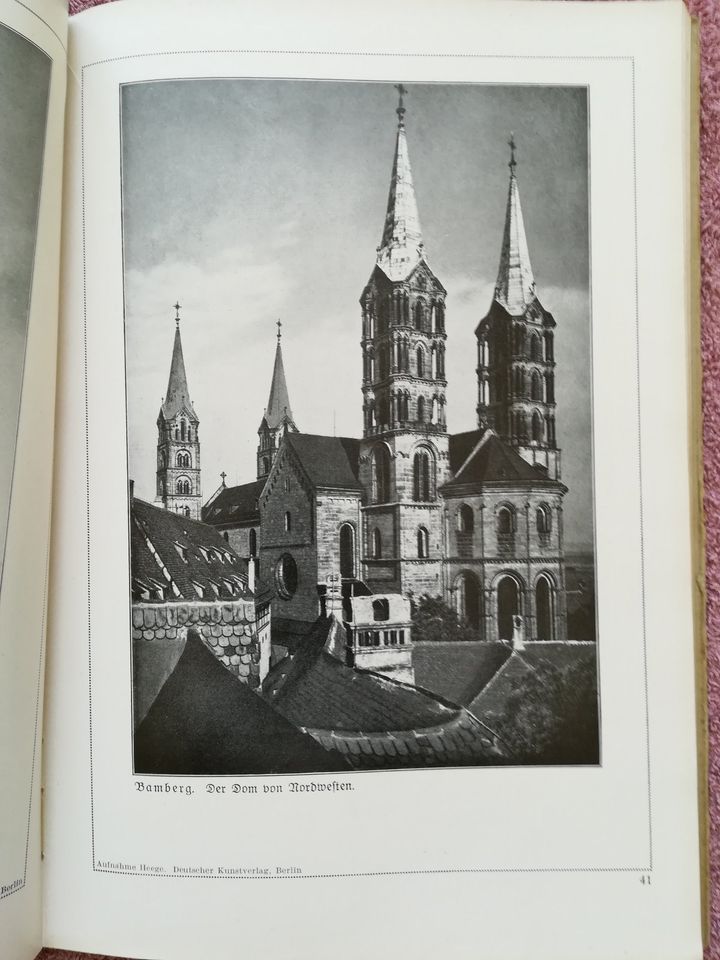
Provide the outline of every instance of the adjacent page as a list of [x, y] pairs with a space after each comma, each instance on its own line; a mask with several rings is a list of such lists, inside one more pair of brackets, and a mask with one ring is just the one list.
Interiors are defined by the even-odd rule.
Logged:
[[0, 97], [2, 120], [0, 139], [0, 514], [0, 765], [4, 773], [0, 802], [0, 955], [10, 958], [34, 956], [41, 945], [40, 856], [40, 777], [44, 652], [52, 478], [63, 141], [66, 65], [66, 6], [53, 0], [24, 3], [7, 0], [0, 4]]
[[[128, 1], [79, 16], [72, 24], [69, 111], [47, 734], [45, 936], [48, 945], [148, 957], [235, 956], [239, 941], [253, 955], [278, 957], [395, 954], [507, 957], [698, 957], [701, 953], [695, 718], [690, 444], [689, 189], [690, 25], [683, 4], [504, 4], [433, 6], [346, 6], [338, 23], [330, 6], [191, 5]], [[290, 937], [268, 937], [280, 918]]]

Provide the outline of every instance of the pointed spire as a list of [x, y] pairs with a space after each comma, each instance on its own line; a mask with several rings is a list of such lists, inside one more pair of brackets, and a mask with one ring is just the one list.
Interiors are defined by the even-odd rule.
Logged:
[[399, 94], [397, 139], [385, 221], [381, 242], [378, 248], [377, 263], [392, 281], [405, 279], [423, 257], [423, 240], [411, 170], [404, 120], [406, 110], [403, 98], [408, 90], [400, 83], [396, 88]]
[[286, 419], [293, 421], [284, 369], [281, 342], [281, 335], [282, 322], [278, 320], [277, 344], [270, 392], [267, 407], [265, 413], [265, 419], [270, 429], [275, 429]]
[[515, 141], [512, 133], [509, 142], [511, 153], [509, 164], [510, 176], [505, 225], [498, 275], [495, 291], [495, 299], [512, 315], [522, 314], [527, 306], [535, 299], [535, 282], [530, 261], [516, 175]]
[[180, 330], [180, 306], [178, 302], [174, 306], [176, 313], [175, 319], [176, 327], [168, 385], [165, 398], [162, 407], [162, 413], [167, 420], [172, 419], [184, 406], [194, 417], [195, 415], [190, 399], [185, 368]]

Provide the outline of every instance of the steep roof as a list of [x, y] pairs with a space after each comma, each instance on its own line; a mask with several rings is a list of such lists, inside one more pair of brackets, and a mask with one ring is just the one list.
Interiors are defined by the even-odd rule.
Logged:
[[469, 705], [477, 694], [491, 679], [511, 654], [509, 645], [498, 643], [457, 641], [453, 642], [428, 642], [413, 644], [413, 662], [416, 684], [429, 691], [465, 706]]
[[522, 315], [525, 309], [535, 298], [535, 282], [530, 259], [520, 200], [519, 188], [515, 172], [516, 164], [514, 154], [515, 145], [511, 139], [512, 154], [510, 164], [510, 175], [504, 232], [497, 280], [494, 295], [496, 300], [512, 315]]
[[401, 98], [400, 105], [397, 111], [399, 120], [387, 208], [381, 241], [377, 255], [377, 264], [391, 281], [404, 280], [423, 258], [423, 239], [414, 187], [404, 122], [404, 109]]
[[[152, 602], [207, 599], [236, 599], [247, 596], [243, 564], [228, 544], [212, 526], [160, 508], [135, 498], [131, 507], [131, 568], [134, 593], [139, 600], [143, 591], [150, 591]], [[195, 584], [201, 589], [203, 596], [199, 594]]]
[[336, 437], [299, 433], [287, 433], [286, 440], [298, 458], [309, 479], [315, 487], [362, 491], [358, 479], [358, 470], [360, 441], [353, 438]]
[[179, 321], [176, 326], [168, 385], [161, 411], [166, 420], [170, 420], [185, 408], [192, 417], [197, 419], [190, 398], [184, 361]]
[[278, 713], [246, 685], [235, 678], [205, 646], [195, 631], [189, 631], [185, 646], [174, 668], [136, 731], [134, 742], [135, 772], [140, 773], [199, 775], [256, 774], [342, 770], [349, 767], [339, 754], [327, 751]]
[[259, 522], [260, 518], [258, 501], [265, 483], [265, 479], [259, 479], [245, 484], [224, 488], [207, 504], [202, 508], [203, 521], [214, 526], [223, 526], [246, 522]]
[[450, 494], [454, 486], [464, 484], [479, 484], [498, 481], [512, 481], [526, 483], [551, 482], [546, 471], [525, 461], [516, 450], [504, 442], [493, 430], [489, 429], [483, 432], [477, 431], [450, 437], [450, 462], [454, 475], [453, 479], [443, 486], [442, 491]]
[[263, 695], [282, 714], [302, 729], [308, 731], [326, 747], [347, 755], [354, 766], [383, 767], [479, 764], [497, 760], [492, 732], [462, 707], [409, 684], [404, 684], [375, 673], [351, 668], [328, 651], [332, 620], [319, 620], [311, 634], [297, 650], [274, 667], [263, 684]]
[[278, 333], [276, 350], [271, 385], [267, 406], [264, 413], [264, 419], [270, 429], [275, 429], [286, 420], [293, 420], [283, 362], [280, 333]]

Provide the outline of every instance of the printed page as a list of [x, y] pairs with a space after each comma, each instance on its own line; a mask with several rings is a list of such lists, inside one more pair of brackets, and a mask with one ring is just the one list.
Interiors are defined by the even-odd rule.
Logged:
[[45, 625], [50, 523], [56, 356], [67, 19], [65, 4], [51, 0], [24, 3], [8, 0], [0, 3], [0, 248], [3, 256], [0, 271], [0, 765], [4, 771], [0, 808], [0, 955], [10, 958], [34, 957], [41, 943], [40, 824], [40, 774]]
[[310, 6], [195, 5], [127, 1], [73, 21], [63, 295], [47, 768], [45, 940], [49, 945], [146, 957], [236, 956], [238, 941], [254, 956], [290, 957], [411, 953], [420, 957], [700, 957], [689, 446], [688, 187], [690, 66], [689, 20], [679, 1], [644, 5], [487, 3], [407, 6]]

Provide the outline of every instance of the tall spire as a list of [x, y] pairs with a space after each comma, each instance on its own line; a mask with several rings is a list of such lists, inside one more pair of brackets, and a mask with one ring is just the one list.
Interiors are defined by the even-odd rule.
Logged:
[[189, 393], [185, 368], [180, 330], [180, 306], [178, 302], [174, 306], [176, 313], [175, 319], [176, 327], [168, 385], [162, 411], [166, 419], [172, 419], [184, 406], [194, 417], [194, 412]]
[[535, 282], [530, 261], [516, 175], [515, 142], [512, 134], [508, 144], [512, 150], [509, 163], [510, 177], [504, 233], [497, 281], [495, 289], [495, 299], [512, 315], [520, 315], [535, 298]]
[[277, 324], [278, 330], [276, 351], [270, 392], [267, 407], [265, 413], [265, 419], [269, 428], [274, 429], [278, 427], [284, 419], [292, 420], [292, 415], [284, 368], [281, 344], [281, 333], [282, 323], [278, 319]]
[[399, 94], [397, 139], [385, 221], [381, 242], [378, 248], [377, 263], [391, 281], [404, 280], [423, 257], [422, 234], [411, 170], [404, 120], [406, 110], [403, 98], [408, 90], [400, 83], [396, 88]]

